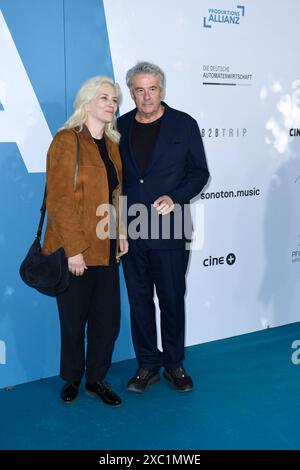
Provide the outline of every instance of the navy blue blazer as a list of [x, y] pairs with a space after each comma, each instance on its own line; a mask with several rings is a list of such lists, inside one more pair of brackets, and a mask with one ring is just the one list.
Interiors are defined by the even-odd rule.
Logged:
[[[127, 197], [128, 209], [132, 204], [143, 203], [148, 209], [153, 208], [154, 201], [160, 196], [167, 195], [176, 203], [180, 205], [189, 204], [191, 199], [200, 193], [208, 181], [209, 174], [202, 140], [197, 122], [190, 115], [172, 108], [163, 102], [165, 109], [158, 137], [146, 171], [142, 176], [132, 150], [131, 140], [132, 126], [137, 110], [136, 108], [122, 116], [118, 120], [118, 128], [121, 134], [120, 149], [123, 167], [123, 192]], [[172, 228], [169, 240], [162, 240], [161, 229], [158, 238], [148, 241], [150, 247], [160, 249], [182, 247], [182, 243], [191, 237], [183, 235], [179, 240], [175, 236]], [[174, 213], [167, 216], [158, 217], [170, 217], [173, 221]]]

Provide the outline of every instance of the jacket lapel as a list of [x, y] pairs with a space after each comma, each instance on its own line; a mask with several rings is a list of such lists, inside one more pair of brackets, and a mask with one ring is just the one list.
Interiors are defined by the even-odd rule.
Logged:
[[158, 136], [154, 149], [150, 158], [149, 164], [145, 172], [145, 175], [150, 172], [155, 164], [161, 157], [164, 154], [172, 139], [174, 130], [173, 127], [172, 111], [163, 101], [162, 103], [165, 109], [160, 128]]
[[125, 147], [123, 155], [123, 157], [127, 154], [134, 168], [138, 175], [140, 175], [140, 171], [135, 158], [134, 156], [132, 144], [132, 134], [133, 124], [135, 117], [135, 116], [137, 109], [135, 108], [130, 112], [125, 124], [125, 125], [121, 132], [122, 136], [121, 138], [122, 140], [121, 145]]

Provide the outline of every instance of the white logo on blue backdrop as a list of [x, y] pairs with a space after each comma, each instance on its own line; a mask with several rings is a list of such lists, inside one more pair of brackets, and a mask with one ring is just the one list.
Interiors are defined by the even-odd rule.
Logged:
[[4, 341], [2, 340], [0, 340], [0, 365], [5, 365], [6, 363], [6, 345]]
[[[1, 105], [0, 116], [0, 142], [16, 142], [21, 155], [27, 168], [28, 172], [45, 172], [45, 158], [52, 136], [38, 101], [5, 20], [0, 10], [0, 53], [1, 61], [0, 84], [0, 99]], [[38, 134], [39, 138], [35, 138]]]

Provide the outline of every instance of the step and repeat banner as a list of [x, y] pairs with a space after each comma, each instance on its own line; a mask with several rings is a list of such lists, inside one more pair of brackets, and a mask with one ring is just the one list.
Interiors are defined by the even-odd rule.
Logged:
[[[125, 84], [125, 72], [140, 59], [155, 62], [164, 69], [167, 77], [166, 101], [170, 106], [187, 112], [197, 119], [202, 134], [212, 179], [201, 195], [192, 203], [195, 232], [187, 281], [187, 321], [186, 344], [190, 345], [282, 325], [300, 320], [298, 297], [300, 278], [300, 228], [298, 203], [300, 199], [300, 74], [297, 56], [299, 5], [296, 0], [287, 0], [284, 5], [267, 0], [244, 1], [241, 5], [231, 0], [153, 0], [150, 4], [142, 0], [50, 0], [0, 0], [0, 166], [1, 170], [0, 243], [1, 256], [0, 299], [0, 388], [58, 374], [59, 363], [59, 327], [55, 301], [39, 294], [23, 285], [18, 276], [19, 264], [33, 239], [38, 221], [45, 180], [45, 156], [52, 137], [70, 114], [75, 93], [84, 79], [100, 74], [114, 76], [121, 86], [124, 96], [120, 114], [134, 107]], [[121, 275], [122, 303], [122, 324], [113, 360], [127, 359], [134, 356], [131, 340], [128, 303], [124, 279]]]

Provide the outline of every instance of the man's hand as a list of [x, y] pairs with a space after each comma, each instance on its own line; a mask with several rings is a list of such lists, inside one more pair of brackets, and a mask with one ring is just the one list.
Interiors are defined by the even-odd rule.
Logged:
[[119, 249], [118, 258], [119, 258], [127, 253], [129, 248], [129, 244], [127, 239], [124, 239], [120, 238], [119, 241]]
[[174, 210], [174, 204], [172, 200], [169, 196], [165, 195], [164, 195], [155, 200], [154, 204], [153, 204], [159, 214], [164, 215], [168, 214]]
[[82, 254], [79, 254], [68, 258], [68, 268], [71, 273], [77, 276], [81, 276], [83, 275], [85, 270], [88, 269], [86, 265]]

